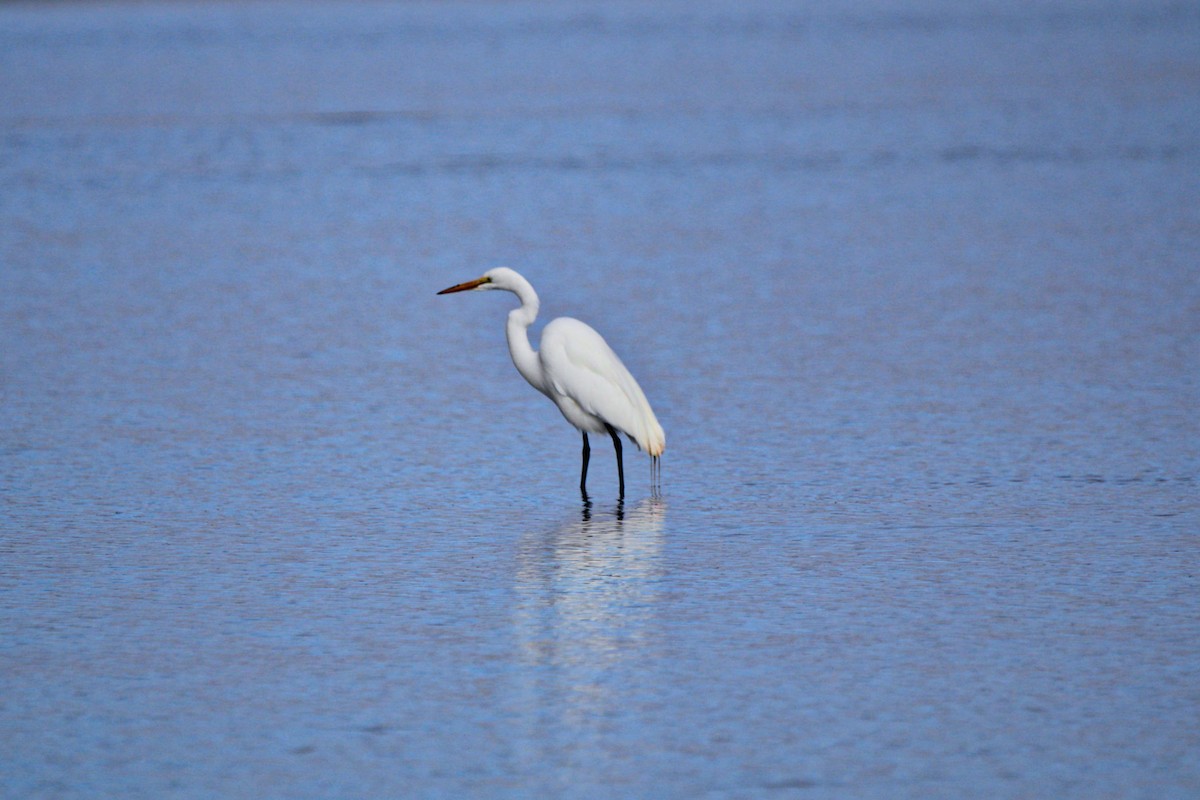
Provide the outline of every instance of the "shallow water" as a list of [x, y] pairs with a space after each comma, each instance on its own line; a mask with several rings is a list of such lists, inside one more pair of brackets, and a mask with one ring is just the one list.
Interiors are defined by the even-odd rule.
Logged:
[[[0, 793], [7, 797], [1194, 797], [1200, 790], [1200, 596], [1196, 582], [1200, 294], [1200, 16], [1190, 5], [1129, 3], [879, 4], [796, 10], [790, 4], [6, 5], [0, 8], [0, 726]], [[619, 504], [608, 443], [594, 442], [588, 504], [577, 493], [579, 435], [512, 370], [502, 336], [509, 296], [433, 294], [503, 262], [522, 270], [542, 294], [543, 319], [570, 313], [597, 326], [638, 377], [668, 434], [662, 497], [650, 497], [648, 460], [626, 447], [627, 498]]]

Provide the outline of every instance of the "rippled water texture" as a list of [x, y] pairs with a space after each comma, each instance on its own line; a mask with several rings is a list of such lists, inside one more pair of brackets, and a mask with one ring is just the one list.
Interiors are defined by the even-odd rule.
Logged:
[[[0, 792], [6, 798], [670, 797], [675, 798], [1193, 798], [1200, 795], [1200, 634], [1197, 379], [1200, 369], [1200, 14], [1194, 4], [1159, 2], [873, 3], [792, 3], [2, 4], [0, 17]], [[542, 294], [543, 320], [569, 313], [597, 326], [639, 379], [668, 434], [661, 498], [649, 493], [649, 460], [626, 446], [627, 499], [618, 504], [610, 443], [593, 440], [589, 505], [578, 497], [579, 436], [511, 367], [502, 333], [510, 295], [434, 293], [503, 263], [521, 269]]]

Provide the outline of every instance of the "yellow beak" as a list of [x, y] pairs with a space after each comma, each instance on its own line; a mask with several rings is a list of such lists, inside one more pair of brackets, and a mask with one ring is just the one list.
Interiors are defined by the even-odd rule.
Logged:
[[477, 279], [458, 284], [442, 290], [436, 294], [441, 295], [474, 289], [482, 285], [490, 282], [490, 278], [482, 277]]

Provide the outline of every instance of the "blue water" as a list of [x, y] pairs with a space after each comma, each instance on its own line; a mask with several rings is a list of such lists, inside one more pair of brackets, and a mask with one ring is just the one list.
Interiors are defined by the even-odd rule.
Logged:
[[[792, 4], [788, 3], [3, 4], [0, 15], [0, 796], [18, 798], [170, 797], [1189, 798], [1200, 795], [1200, 422], [1200, 14], [1193, 4], [1148, 2]], [[607, 442], [594, 441], [587, 504], [577, 492], [579, 436], [512, 368], [503, 339], [508, 294], [434, 295], [501, 263], [521, 269], [542, 295], [542, 319], [577, 315], [601, 331], [640, 381], [668, 435], [661, 497], [651, 496], [649, 460], [627, 446], [623, 504]]]

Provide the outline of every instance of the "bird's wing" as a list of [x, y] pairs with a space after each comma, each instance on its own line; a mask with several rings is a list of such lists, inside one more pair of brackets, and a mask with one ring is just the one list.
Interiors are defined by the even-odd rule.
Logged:
[[665, 436], [641, 388], [625, 366], [600, 335], [588, 325], [572, 318], [558, 318], [549, 323], [543, 331], [539, 353], [549, 390], [571, 399], [586, 411], [631, 437], [641, 449], [656, 457], [665, 448]]

